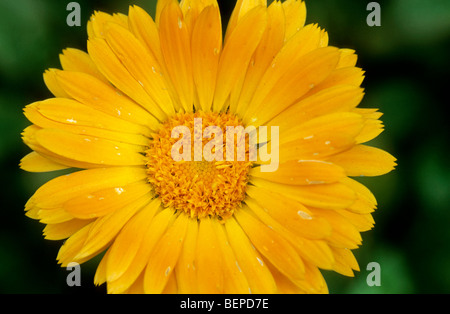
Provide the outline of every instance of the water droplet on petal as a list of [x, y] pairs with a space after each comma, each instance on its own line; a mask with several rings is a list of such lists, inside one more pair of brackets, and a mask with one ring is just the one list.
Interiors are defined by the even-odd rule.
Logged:
[[312, 220], [312, 217], [307, 213], [302, 211], [298, 211], [297, 214], [303, 219], [308, 220]]

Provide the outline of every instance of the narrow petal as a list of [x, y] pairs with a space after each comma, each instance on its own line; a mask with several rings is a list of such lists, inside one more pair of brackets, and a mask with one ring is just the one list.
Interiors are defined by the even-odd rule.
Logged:
[[154, 199], [146, 206], [134, 216], [130, 220], [124, 227], [114, 241], [109, 251], [109, 257], [105, 266], [106, 272], [105, 277], [108, 282], [114, 281], [120, 277], [126, 272], [140, 248], [144, 240], [144, 236], [150, 227], [154, 216], [155, 216], [161, 205], [161, 201], [158, 199]]
[[173, 209], [162, 209], [152, 220], [152, 222], [146, 233], [144, 234], [143, 241], [135, 255], [131, 263], [124, 273], [116, 280], [108, 283], [108, 291], [112, 293], [121, 293], [127, 289], [138, 279], [140, 275], [145, 273], [143, 272], [148, 263], [148, 261], [154, 248], [166, 231], [168, 227], [172, 224], [175, 217]]
[[220, 54], [222, 50], [222, 28], [219, 7], [211, 6], [202, 11], [197, 19], [192, 34], [192, 55], [193, 75], [199, 102], [199, 108], [206, 112], [210, 111], [214, 95]]
[[225, 222], [225, 227], [229, 241], [237, 259], [239, 265], [247, 279], [250, 287], [250, 292], [258, 294], [263, 293], [274, 293], [276, 290], [276, 285], [272, 275], [266, 264], [262, 262], [262, 257], [256, 250], [252, 243], [239, 225], [235, 220], [235, 218], [230, 218]]
[[340, 167], [330, 162], [299, 160], [300, 161], [292, 160], [281, 164], [280, 164], [276, 172], [263, 172], [257, 167], [251, 169], [250, 175], [274, 182], [292, 185], [303, 185], [316, 184], [333, 183], [338, 181], [346, 176], [344, 170]]
[[254, 96], [252, 99], [247, 99], [248, 95], [242, 98], [243, 102], [239, 110], [240, 113], [243, 117], [245, 112], [253, 112], [257, 109], [250, 107], [250, 105], [259, 106], [275, 85], [288, 70], [292, 68], [292, 65], [300, 59], [306, 54], [320, 47], [321, 30], [315, 25], [311, 24], [303, 28], [290, 40], [286, 43], [274, 57], [270, 65], [266, 70], [258, 85], [256, 90], [253, 92]]
[[129, 185], [105, 189], [70, 199], [70, 200], [63, 204], [63, 208], [74, 217], [82, 219], [89, 219], [103, 216], [119, 210], [142, 196], [150, 194], [152, 187], [145, 181], [141, 181]]
[[164, 121], [166, 117], [164, 113], [154, 101], [147, 93], [141, 83], [130, 74], [126, 67], [108, 45], [105, 40], [98, 38], [88, 40], [88, 51], [90, 56], [104, 76], [108, 78], [109, 81], [121, 91], [137, 102], [139, 104], [160, 121]]
[[249, 12], [256, 7], [260, 6], [267, 7], [267, 0], [237, 0], [235, 7], [228, 22], [225, 38], [225, 42], [227, 42], [237, 26], [248, 12]]
[[102, 217], [97, 219], [93, 222], [88, 235], [82, 248], [74, 258], [74, 261], [82, 260], [96, 255], [102, 251], [108, 246], [110, 245], [119, 232], [130, 218], [138, 211], [142, 209], [151, 199], [151, 193], [136, 200], [122, 208]]
[[126, 67], [128, 71], [139, 83], [153, 100], [156, 105], [169, 116], [174, 114], [174, 107], [167, 87], [162, 75], [162, 70], [158, 62], [139, 41], [127, 29], [115, 24], [109, 24], [106, 30], [106, 38], [107, 42], [121, 62]]
[[197, 269], [195, 265], [197, 246], [198, 226], [198, 222], [193, 219], [189, 219], [186, 234], [180, 254], [179, 259], [175, 267], [178, 288], [180, 293], [184, 294], [197, 293]]
[[279, 271], [294, 281], [303, 280], [304, 270], [304, 266], [302, 261], [295, 250], [284, 237], [282, 237], [279, 233], [255, 218], [250, 214], [248, 209], [243, 208], [235, 213], [236, 219], [250, 239], [252, 243], [260, 253], [266, 257]]
[[94, 223], [90, 223], [79, 230], [67, 239], [61, 247], [58, 252], [57, 257], [58, 263], [60, 263], [62, 267], [67, 267], [68, 263], [75, 262], [81, 263], [87, 259], [83, 259], [75, 260], [75, 257], [79, 252], [82, 248], [88, 236], [90, 230], [93, 224]]
[[257, 126], [262, 125], [291, 105], [315, 86], [323, 81], [332, 71], [335, 68], [339, 58], [339, 53], [338, 48], [330, 47], [320, 48], [310, 53], [299, 59], [298, 63], [294, 63], [274, 85], [273, 88], [268, 88], [266, 91], [258, 90], [244, 118], [244, 122]]
[[292, 36], [303, 28], [306, 20], [306, 6], [304, 1], [298, 0], [287, 0], [282, 3], [284, 11], [286, 22], [286, 29], [285, 40], [288, 41]]
[[[63, 71], [58, 72], [58, 81], [67, 93], [69, 93], [73, 98], [86, 105], [115, 117], [123, 119], [144, 126], [148, 127], [153, 130], [158, 129], [159, 122], [149, 113], [133, 101], [114, 88], [87, 74]], [[148, 131], [144, 134], [149, 134]]]
[[43, 77], [45, 83], [50, 92], [56, 97], [63, 98], [71, 98], [71, 97], [63, 88], [59, 83], [57, 79], [56, 74], [57, 69], [49, 69], [44, 72]]
[[118, 168], [108, 168], [79, 171], [53, 179], [40, 187], [35, 193], [30, 200], [40, 208], [57, 208], [72, 198], [80, 196], [100, 190], [112, 187], [119, 187], [142, 180], [147, 176], [146, 172], [144, 168], [134, 168], [120, 167]]
[[147, 48], [148, 50], [159, 63], [160, 66], [162, 66], [163, 60], [161, 49], [158, 29], [154, 21], [150, 15], [146, 11], [139, 7], [135, 5], [129, 7], [128, 19], [129, 23], [129, 28], [136, 38], [140, 40]]
[[333, 246], [332, 250], [335, 257], [335, 264], [333, 270], [345, 276], [354, 277], [353, 270], [359, 271], [359, 267], [357, 262], [353, 254], [350, 249], [344, 248], [334, 248]]
[[88, 74], [97, 78], [107, 84], [109, 83], [107, 79], [102, 75], [95, 64], [87, 53], [78, 49], [70, 48], [66, 48], [68, 49], [64, 49], [62, 54], [60, 54], [60, 62], [63, 69], [67, 71], [80, 72]]
[[[328, 246], [322, 241], [314, 241], [298, 237], [274, 219], [260, 206], [254, 200], [248, 200], [246, 203], [253, 214], [254, 213], [260, 220], [260, 221], [279, 234], [290, 243], [302, 259], [302, 264], [304, 259], [309, 261], [321, 268], [327, 269], [331, 269], [334, 262], [333, 256]], [[300, 279], [286, 274], [293, 282], [298, 283]]]
[[262, 37], [267, 23], [267, 17], [266, 8], [260, 7], [256, 7], [247, 13], [237, 25], [226, 42], [220, 59], [217, 82], [214, 99], [213, 112], [219, 112], [225, 109], [227, 100], [234, 85], [239, 82], [241, 77], [246, 76], [242, 69], [247, 69], [252, 56]]
[[71, 219], [71, 220], [65, 222], [54, 224], [49, 224], [44, 228], [43, 233], [45, 239], [50, 240], [62, 240], [70, 237], [76, 232], [81, 229], [85, 226], [92, 222], [92, 220]]
[[328, 160], [344, 168], [348, 176], [379, 176], [388, 173], [394, 169], [396, 165], [396, 158], [381, 149], [364, 145], [358, 145], [349, 150], [331, 157]]
[[60, 164], [49, 159], [43, 156], [38, 153], [33, 151], [21, 159], [20, 164], [21, 169], [30, 172], [47, 172], [60, 170], [69, 168], [67, 166]]
[[263, 188], [250, 185], [247, 190], [248, 195], [262, 206], [272, 218], [276, 220], [287, 229], [300, 237], [305, 237], [311, 239], [322, 239], [331, 234], [331, 228], [329, 224], [326, 220], [314, 216], [313, 213], [300, 203], [287, 197], [283, 196], [283, 194], [278, 193]]
[[338, 183], [316, 185], [304, 186], [296, 186], [280, 184], [271, 182], [257, 178], [252, 178], [251, 182], [256, 186], [271, 190], [275, 192], [283, 194], [287, 197], [296, 200], [305, 205], [327, 209], [339, 209], [346, 208], [354, 202], [356, 198], [355, 192], [344, 184]]
[[[74, 100], [62, 98], [52, 98], [44, 101], [34, 103], [26, 107], [24, 111], [25, 115], [31, 122], [44, 128], [55, 128], [55, 126], [60, 126], [66, 130], [76, 129], [79, 127], [88, 127], [88, 129], [98, 129], [114, 131], [129, 134], [135, 134], [148, 135], [148, 129], [143, 126], [112, 116]], [[34, 115], [31, 111], [32, 109], [37, 110], [39, 114], [48, 119], [45, 122]]]
[[99, 166], [133, 166], [145, 164], [144, 157], [139, 153], [143, 150], [137, 146], [103, 139], [90, 136], [85, 136], [54, 129], [43, 129], [36, 132], [36, 141], [45, 148], [54, 153], [63, 157], [74, 160], [88, 163]]
[[198, 292], [201, 293], [212, 294], [223, 293], [224, 289], [224, 280], [223, 263], [221, 258], [220, 249], [217, 243], [217, 237], [215, 233], [213, 223], [209, 217], [200, 220], [199, 230], [197, 240], [197, 248], [195, 264], [197, 273], [198, 287]]
[[245, 275], [241, 269], [235, 254], [232, 249], [228, 240], [226, 232], [224, 227], [221, 223], [217, 221], [213, 221], [214, 227], [216, 234], [218, 243], [221, 253], [223, 264], [225, 277], [226, 279], [224, 283], [224, 293], [231, 294], [248, 294], [251, 290]]
[[171, 2], [165, 6], [161, 13], [160, 23], [159, 27], [160, 31], [161, 48], [169, 76], [180, 99], [182, 107], [188, 112], [193, 111], [194, 97], [194, 88], [192, 62], [190, 39], [190, 34], [188, 30], [181, 10], [177, 2]]
[[282, 47], [284, 43], [285, 29], [285, 18], [281, 2], [275, 1], [269, 7], [267, 11], [268, 17], [267, 27], [253, 56], [248, 67], [247, 72], [241, 84], [236, 84], [235, 88], [232, 91], [230, 99], [230, 111], [242, 116], [246, 109], [246, 105], [250, 102], [260, 82], [262, 77], [271, 63]]
[[186, 233], [189, 221], [188, 216], [183, 213], [181, 213], [158, 242], [155, 247], [150, 257], [145, 271], [144, 284], [144, 289], [146, 293], [157, 294], [162, 293], [167, 285], [177, 263]]
[[111, 15], [100, 11], [95, 11], [91, 17], [88, 23], [88, 31], [89, 39], [96, 37], [104, 39], [106, 33], [105, 30], [106, 25], [110, 23], [114, 23], [126, 28], [128, 28], [128, 17], [123, 14], [115, 14]]
[[332, 233], [327, 239], [330, 245], [342, 248], [357, 249], [362, 242], [362, 239], [360, 233], [353, 224], [352, 224], [346, 219], [341, 215], [340, 216], [337, 212], [323, 209], [314, 209], [315, 214], [326, 219], [330, 222], [332, 229]]
[[347, 85], [338, 85], [324, 90], [304, 99], [288, 108], [271, 120], [269, 124], [275, 126], [279, 126], [281, 130], [288, 130], [293, 127], [317, 117], [335, 112], [339, 112], [348, 111], [356, 107], [361, 101], [364, 94], [362, 89], [358, 87]]

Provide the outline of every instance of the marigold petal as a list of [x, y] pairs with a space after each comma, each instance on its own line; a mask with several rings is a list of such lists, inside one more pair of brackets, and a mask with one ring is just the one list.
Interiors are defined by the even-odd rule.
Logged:
[[[157, 107], [163, 111], [168, 116], [173, 115], [175, 111], [167, 86], [164, 79], [158, 62], [138, 40], [126, 29], [118, 25], [112, 24], [108, 24], [106, 30], [106, 40], [109, 45], [123, 65], [127, 68], [128, 71], [138, 82], [153, 100]], [[152, 113], [155, 108], [151, 108]]]
[[192, 54], [193, 76], [196, 88], [199, 103], [197, 107], [201, 108], [205, 112], [211, 111], [211, 107], [214, 95], [220, 54], [222, 50], [222, 28], [219, 7], [211, 6], [203, 10], [198, 17], [192, 32], [192, 40], [191, 44]]
[[249, 292], [258, 294], [263, 293], [274, 293], [276, 290], [276, 285], [273, 277], [267, 266], [263, 261], [263, 257], [258, 253], [250, 240], [236, 221], [234, 217], [226, 220], [225, 227], [230, 244], [234, 252], [240, 267], [247, 279], [251, 291]]
[[107, 79], [102, 75], [95, 64], [87, 53], [81, 50], [72, 48], [68, 48], [63, 50], [62, 54], [60, 54], [60, 62], [64, 70], [69, 71], [78, 72], [82, 72], [88, 74], [97, 78], [107, 84], [109, 83]]
[[295, 250], [285, 238], [278, 232], [253, 217], [249, 212], [249, 210], [244, 208], [235, 213], [235, 217], [258, 251], [263, 255], [282, 273], [295, 282], [303, 279], [304, 271], [304, 265], [301, 258], [300, 258]]
[[352, 204], [356, 199], [356, 195], [354, 191], [342, 183], [337, 183], [316, 185], [304, 186], [295, 186], [275, 183], [257, 178], [252, 178], [251, 181], [255, 186], [265, 188], [284, 195], [289, 198], [296, 200], [305, 205], [310, 206], [328, 209], [337, 209], [346, 208]]
[[234, 85], [240, 81], [241, 77], [245, 77], [245, 71], [241, 70], [247, 68], [251, 60], [251, 58], [261, 39], [267, 23], [267, 17], [266, 8], [260, 7], [256, 7], [248, 12], [237, 25], [226, 42], [219, 62], [219, 67], [213, 107], [213, 112], [219, 112], [225, 109], [227, 100]]
[[166, 232], [157, 243], [150, 257], [145, 271], [144, 282], [144, 289], [146, 293], [159, 293], [163, 292], [170, 278], [173, 274], [173, 271], [178, 260], [186, 233], [189, 219], [186, 215], [180, 213], [172, 225], [168, 228]]
[[69, 168], [65, 165], [60, 164], [49, 159], [34, 151], [21, 158], [20, 164], [20, 168], [26, 171], [31, 172], [48, 172], [60, 170]]
[[351, 149], [331, 157], [327, 160], [343, 167], [348, 176], [379, 176], [388, 173], [394, 169], [396, 165], [396, 158], [390, 154], [378, 148], [362, 145], [356, 145]]
[[190, 42], [190, 33], [184, 20], [183, 14], [177, 2], [171, 2], [165, 6], [161, 13], [161, 16], [159, 24], [161, 48], [168, 74], [179, 97], [181, 104], [185, 111], [190, 112], [193, 110], [194, 98], [194, 88], [192, 62]]
[[[73, 98], [86, 105], [115, 117], [142, 125], [154, 130], [158, 128], [159, 123], [153, 116], [140, 106], [117, 90], [110, 86], [89, 75], [82, 73], [60, 71], [57, 73], [58, 81], [61, 85]], [[144, 131], [146, 136], [150, 133]]]

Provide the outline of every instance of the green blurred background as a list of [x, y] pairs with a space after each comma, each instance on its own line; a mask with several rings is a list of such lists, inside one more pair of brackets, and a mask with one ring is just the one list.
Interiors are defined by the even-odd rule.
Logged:
[[[342, 0], [306, 0], [308, 11], [307, 23], [318, 23], [329, 32], [331, 45], [356, 49], [359, 56], [358, 65], [366, 70], [366, 79], [362, 86], [366, 89], [366, 96], [361, 106], [379, 108], [385, 114], [382, 119], [386, 126], [386, 131], [371, 143], [390, 152], [398, 158], [399, 166], [395, 171], [383, 177], [360, 179], [375, 193], [380, 207], [374, 214], [376, 228], [363, 234], [363, 245], [356, 253], [361, 269], [352, 279], [329, 272], [324, 272], [331, 293], [450, 293], [450, 185], [448, 105], [450, 58], [450, 0], [400, 0], [378, 1], [381, 6], [381, 27], [369, 27], [366, 23], [368, 1]], [[30, 151], [21, 141], [20, 132], [29, 124], [22, 114], [22, 109], [26, 104], [51, 97], [43, 82], [42, 73], [49, 67], [60, 67], [58, 55], [66, 46], [86, 50], [86, 23], [93, 10], [127, 13], [128, 4], [136, 4], [154, 14], [155, 0], [121, 1], [117, 0], [79, 1], [82, 12], [82, 27], [69, 27], [66, 23], [68, 0], [1, 0], [0, 5], [0, 157], [2, 180], [0, 192], [0, 293], [104, 293], [104, 287], [94, 287], [92, 283], [97, 259], [82, 266], [82, 287], [70, 287], [66, 285], [67, 271], [56, 264], [55, 258], [61, 243], [44, 240], [41, 236], [43, 225], [24, 216], [23, 208], [26, 201], [41, 184], [52, 178], [55, 174], [28, 174], [18, 168], [19, 160]], [[369, 287], [365, 281], [370, 272], [365, 268], [372, 261], [381, 265], [381, 287]], [[235, 1], [219, 1], [226, 21]]]

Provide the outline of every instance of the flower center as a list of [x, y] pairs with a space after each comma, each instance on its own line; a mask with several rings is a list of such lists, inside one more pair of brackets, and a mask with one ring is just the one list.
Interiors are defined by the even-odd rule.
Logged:
[[[207, 113], [200, 111], [195, 113], [177, 114], [164, 123], [158, 133], [154, 135], [149, 148], [146, 152], [148, 179], [166, 207], [171, 207], [184, 212], [192, 218], [216, 217], [222, 221], [231, 216], [244, 199], [248, 178], [248, 173], [253, 163], [249, 160], [248, 140], [244, 145], [245, 159], [229, 157], [233, 155], [236, 157], [240, 149], [238, 135], [227, 136], [227, 130], [241, 127], [242, 123], [235, 115], [224, 113]], [[227, 157], [227, 147], [234, 150]]]

